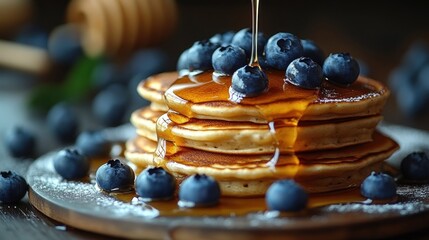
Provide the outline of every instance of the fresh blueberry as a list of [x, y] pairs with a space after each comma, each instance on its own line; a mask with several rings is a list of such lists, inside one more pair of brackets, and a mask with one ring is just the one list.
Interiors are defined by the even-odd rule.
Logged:
[[401, 65], [404, 67], [408, 68], [413, 74], [417, 74], [422, 67], [424, 67], [424, 65], [429, 64], [429, 46], [424, 42], [419, 40], [411, 44], [406, 52], [403, 57]]
[[402, 161], [400, 166], [401, 170], [402, 173], [405, 179], [412, 180], [429, 180], [429, 161], [428, 157], [425, 152], [413, 152], [406, 156]]
[[396, 184], [394, 180], [390, 175], [383, 173], [378, 173], [372, 172], [362, 183], [360, 189], [362, 195], [367, 198], [377, 200], [386, 199], [390, 199], [396, 196], [396, 192], [397, 188]]
[[115, 84], [117, 85], [112, 85], [98, 93], [93, 100], [92, 109], [95, 116], [103, 125], [110, 127], [118, 126], [125, 121], [125, 115], [129, 102], [127, 89], [122, 85]]
[[54, 168], [58, 174], [62, 176], [66, 180], [78, 179], [87, 176], [89, 170], [90, 164], [88, 158], [75, 149], [68, 149], [70, 148], [61, 150], [54, 156], [53, 161]]
[[321, 49], [314, 41], [306, 39], [302, 39], [301, 42], [302, 47], [303, 45], [303, 56], [311, 58], [311, 59], [321, 66], [323, 66], [324, 61], [325, 59], [325, 55]]
[[390, 89], [394, 92], [395, 92], [399, 91], [402, 86], [406, 85], [410, 85], [412, 84], [413, 76], [412, 72], [409, 69], [405, 67], [399, 67], [397, 68], [392, 70], [390, 73], [388, 78], [389, 82]]
[[324, 76], [330, 81], [342, 85], [350, 85], [356, 80], [358, 76], [360, 71], [358, 62], [348, 53], [331, 53], [326, 59], [323, 65], [323, 70]]
[[179, 57], [176, 68], [179, 72], [184, 70], [187, 71], [189, 70], [189, 66], [188, 55], [189, 49], [185, 49], [187, 50], [183, 51]]
[[309, 57], [303, 57], [296, 59], [290, 63], [286, 70], [286, 80], [294, 85], [304, 88], [309, 89], [316, 89], [320, 87], [322, 82], [323, 76], [322, 70], [319, 64], [318, 64]]
[[240, 68], [233, 74], [231, 88], [237, 93], [249, 97], [257, 96], [264, 92], [268, 89], [268, 83], [269, 85], [268, 79], [264, 72], [257, 66], [253, 66], [245, 65], [244, 67]]
[[134, 182], [134, 171], [126, 164], [117, 159], [113, 160], [110, 160], [106, 163], [102, 165], [97, 169], [96, 174], [96, 182], [99, 188], [107, 192], [118, 191], [127, 191], [133, 188]]
[[130, 77], [135, 76], [137, 74], [145, 75], [145, 78], [155, 74], [160, 73], [166, 71], [169, 64], [169, 58], [165, 52], [161, 50], [156, 48], [147, 49], [136, 51], [131, 57], [126, 66], [128, 70]]
[[[232, 40], [231, 45], [235, 45], [241, 48], [245, 51], [247, 58], [249, 58], [250, 60], [252, 48], [252, 31], [250, 28], [246, 28], [237, 32], [234, 36]], [[257, 37], [258, 41], [257, 47], [258, 49], [258, 56], [263, 54], [264, 49], [265, 44], [266, 46], [267, 41], [265, 35], [261, 32], [259, 32]]]
[[269, 210], [282, 211], [299, 211], [305, 209], [307, 205], [308, 201], [308, 195], [304, 189], [294, 181], [286, 179], [284, 180], [279, 180], [273, 183], [268, 189], [265, 196], [266, 203]]
[[162, 168], [158, 167], [149, 167], [140, 173], [136, 180], [136, 191], [139, 196], [147, 199], [156, 200], [169, 199], [173, 197], [175, 190], [175, 180], [173, 176]]
[[57, 139], [64, 143], [69, 143], [75, 141], [78, 131], [79, 124], [77, 115], [70, 105], [64, 102], [62, 102], [53, 106], [48, 113], [47, 118], [47, 122], [51, 131]]
[[212, 64], [215, 72], [224, 75], [232, 75], [237, 69], [246, 65], [246, 55], [244, 50], [237, 46], [231, 45], [226, 46], [222, 46], [215, 50], [212, 56]]
[[76, 141], [76, 147], [80, 152], [89, 157], [94, 157], [106, 155], [109, 153], [110, 148], [110, 144], [103, 133], [98, 131], [84, 131], [79, 134]]
[[426, 93], [429, 93], [429, 64], [427, 64], [421, 68], [417, 76], [416, 81], [416, 86], [423, 89]]
[[265, 47], [265, 54], [267, 62], [269, 66], [275, 69], [282, 70], [284, 71], [293, 60], [302, 56], [303, 56], [303, 47], [299, 38], [294, 35], [290, 33], [286, 33], [280, 32], [270, 37]]
[[116, 65], [108, 60], [104, 60], [94, 68], [93, 72], [91, 76], [91, 80], [93, 84], [97, 90], [105, 89], [111, 85], [119, 84], [126, 85], [130, 77], [130, 75], [121, 67]]
[[27, 183], [23, 177], [14, 172], [8, 171], [1, 171], [0, 174], [0, 202], [5, 203], [15, 203], [21, 200], [25, 195], [28, 189], [28, 187]]
[[267, 62], [266, 57], [263, 55], [259, 56], [258, 55], [258, 59], [259, 65], [260, 65], [262, 69], [267, 70], [271, 69], [271, 68]]
[[230, 45], [235, 34], [235, 32], [233, 31], [229, 31], [222, 33], [218, 33], [211, 37], [209, 40], [214, 43], [221, 45], [221, 46], [225, 46]]
[[17, 126], [8, 130], [5, 135], [4, 142], [6, 147], [11, 155], [14, 157], [20, 158], [31, 157], [35, 149], [36, 141], [35, 137], [32, 132], [25, 128]]
[[67, 24], [58, 27], [54, 29], [50, 35], [48, 43], [48, 52], [51, 58], [55, 61], [60, 63], [69, 65], [74, 63], [77, 59], [83, 55], [83, 52], [80, 40], [80, 34], [77, 26]]
[[204, 174], [195, 174], [185, 179], [182, 183], [179, 190], [179, 206], [184, 207], [190, 207], [207, 206], [214, 205], [218, 204], [220, 197], [221, 193], [219, 185], [215, 179], [211, 177]]
[[39, 26], [35, 25], [27, 25], [22, 28], [19, 31], [14, 40], [18, 43], [31, 46], [40, 48], [47, 49], [48, 45], [48, 33], [43, 29]]
[[425, 112], [427, 108], [427, 103], [429, 103], [429, 96], [426, 91], [422, 88], [414, 86], [414, 84], [410, 82], [404, 82], [398, 89], [396, 93], [396, 101], [400, 110], [403, 112], [406, 117], [413, 118]]
[[212, 62], [211, 60], [213, 52], [220, 46], [207, 40], [203, 40], [205, 41], [198, 41], [194, 43], [192, 47], [188, 50], [187, 57], [189, 70], [192, 71], [198, 70], [203, 71], [207, 70], [212, 69]]

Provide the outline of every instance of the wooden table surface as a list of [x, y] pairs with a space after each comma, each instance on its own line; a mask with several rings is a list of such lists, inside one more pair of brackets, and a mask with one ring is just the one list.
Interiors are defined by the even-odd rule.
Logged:
[[[0, 149], [0, 170], [13, 170], [25, 176], [27, 169], [34, 159], [15, 159], [9, 156], [3, 145], [3, 137], [6, 130], [14, 125], [22, 125], [27, 127], [34, 131], [38, 139], [37, 152], [37, 156], [60, 147], [52, 137], [47, 128], [44, 117], [33, 113], [26, 108], [25, 102], [30, 90], [27, 83], [25, 87], [15, 84], [9, 85], [2, 81], [2, 76], [0, 76], [0, 136], [1, 140]], [[24, 239], [43, 240], [60, 239], [64, 240], [91, 239], [113, 239], [112, 237], [104, 236], [82, 231], [68, 227], [60, 223], [48, 218], [39, 212], [29, 204], [27, 196], [19, 204], [0, 204], [0, 240], [5, 239]], [[429, 239], [429, 227], [427, 231], [414, 233], [411, 235], [394, 237], [394, 239]], [[82, 114], [84, 128], [90, 127], [92, 123], [89, 118], [85, 117], [85, 110]]]

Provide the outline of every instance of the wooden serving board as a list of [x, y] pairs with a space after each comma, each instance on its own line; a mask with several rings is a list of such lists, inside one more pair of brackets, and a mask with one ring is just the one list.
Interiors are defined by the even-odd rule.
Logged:
[[[412, 185], [406, 184], [398, 184], [398, 199], [395, 203], [371, 204], [360, 201], [351, 201], [347, 203], [330, 204], [325, 206], [316, 206], [297, 214], [282, 214], [266, 211], [263, 206], [263, 199], [222, 199], [220, 205], [214, 209], [192, 210], [181, 209], [174, 204], [174, 200], [164, 203], [145, 204], [139, 201], [132, 201], [134, 194], [126, 194], [120, 197], [106, 194], [96, 188], [93, 180], [83, 181], [65, 181], [55, 172], [52, 162], [53, 152], [36, 160], [30, 167], [27, 176], [27, 180], [30, 186], [29, 197], [31, 204], [41, 212], [51, 218], [75, 228], [111, 236], [138, 239], [283, 239], [345, 239], [386, 238], [405, 234], [427, 228], [429, 217], [429, 184]], [[382, 124], [378, 129], [397, 140], [402, 149], [388, 160], [393, 164], [398, 164], [398, 160], [410, 152], [417, 150], [428, 151], [429, 133], [399, 126]], [[248, 206], [249, 213], [234, 212], [234, 206]]]

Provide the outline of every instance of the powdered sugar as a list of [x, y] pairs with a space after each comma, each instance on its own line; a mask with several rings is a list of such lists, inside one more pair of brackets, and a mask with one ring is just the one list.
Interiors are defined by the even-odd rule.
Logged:
[[[55, 172], [51, 159], [51, 154], [40, 159], [33, 164], [29, 171], [27, 179], [30, 179], [30, 185], [37, 194], [42, 195], [58, 205], [67, 208], [72, 208], [72, 210], [80, 212], [91, 211], [99, 213], [104, 217], [117, 218], [124, 216], [131, 216], [148, 218], [152, 218], [159, 215], [159, 211], [143, 203], [139, 203], [131, 204], [117, 200], [117, 199], [97, 189], [94, 183], [77, 181], [68, 181], [64, 180]], [[92, 212], [85, 212], [89, 214]]]

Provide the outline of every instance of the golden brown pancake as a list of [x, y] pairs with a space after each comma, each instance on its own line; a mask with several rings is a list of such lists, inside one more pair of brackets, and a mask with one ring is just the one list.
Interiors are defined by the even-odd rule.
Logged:
[[[168, 122], [167, 128], [159, 128], [158, 135], [169, 141], [175, 141], [177, 145], [213, 152], [218, 152], [242, 154], [249, 154], [274, 153], [276, 146], [282, 152], [319, 150], [334, 148], [367, 142], [372, 140], [372, 134], [377, 124], [380, 120], [381, 116], [372, 116], [365, 118], [354, 118], [335, 122], [329, 121], [304, 122], [296, 128], [287, 123], [267, 124], [260, 124], [248, 122], [231, 122], [216, 120], [189, 119], [179, 114], [171, 112], [165, 115], [159, 120]], [[136, 111], [132, 114], [131, 121], [137, 129], [138, 135], [144, 136], [154, 141], [157, 141], [156, 122], [163, 112], [153, 111], [148, 107]], [[277, 139], [281, 139], [277, 144]]]
[[155, 151], [156, 143], [143, 137], [139, 137], [127, 143], [127, 158], [138, 166], [155, 165], [164, 167], [180, 179], [196, 173], [209, 175], [215, 177], [220, 183], [222, 187], [222, 194], [230, 196], [247, 196], [262, 195], [274, 179], [291, 178], [296, 180], [311, 192], [320, 192], [331, 191], [356, 186], [372, 171], [377, 170], [381, 163], [399, 147], [395, 142], [376, 131], [374, 135], [374, 141], [336, 149], [292, 154], [282, 154], [277, 157], [272, 154], [246, 155], [224, 154], [214, 153], [177, 146], [170, 142], [165, 142], [166, 155], [153, 161], [149, 156], [145, 161], [144, 155]]
[[320, 90], [310, 90], [297, 87], [284, 81], [284, 73], [280, 71], [266, 72], [269, 80], [269, 90], [260, 96], [241, 99], [230, 93], [231, 77], [226, 77], [217, 79], [213, 77], [211, 72], [207, 72], [194, 76], [184, 76], [178, 79], [165, 93], [165, 98], [170, 109], [191, 118], [233, 121], [267, 122], [280, 119], [323, 120], [376, 115], [380, 113], [389, 94], [388, 88], [378, 82], [361, 76], [350, 86], [339, 86], [324, 80]]
[[165, 105], [164, 96], [165, 92], [170, 86], [179, 76], [177, 72], [167, 72], [163, 73], [157, 74], [150, 77], [140, 83], [137, 88], [138, 93], [144, 98], [152, 102], [152, 109], [160, 111], [167, 111], [168, 107]]
[[380, 115], [389, 93], [388, 89], [377, 81], [362, 77], [350, 86], [340, 86], [324, 81], [320, 90], [306, 90], [284, 82], [284, 72], [272, 71], [267, 73], [270, 82], [268, 92], [257, 97], [243, 98], [230, 90], [231, 77], [221, 78], [214, 78], [211, 72], [180, 77], [174, 72], [156, 75], [139, 84], [138, 90], [142, 97], [152, 101], [151, 106], [133, 113], [131, 120], [137, 129], [138, 137], [127, 142], [126, 157], [132, 162], [141, 167], [151, 165], [164, 167], [180, 181], [190, 175], [198, 173], [212, 176], [219, 181], [223, 195], [240, 197], [263, 195], [271, 183], [277, 179], [290, 178], [294, 179], [310, 192], [324, 192], [358, 186], [371, 171], [379, 170], [383, 163], [398, 147], [395, 142], [375, 131], [376, 125], [381, 119]]
[[287, 122], [273, 122], [269, 124], [260, 124], [249, 122], [231, 122], [215, 120], [190, 119], [176, 113], [169, 112], [158, 119], [158, 127], [157, 132], [158, 136], [169, 141], [173, 141], [176, 145], [198, 149], [212, 152], [242, 154], [251, 154], [274, 153], [277, 148], [281, 153], [290, 152], [309, 151], [335, 148], [372, 141], [372, 134], [376, 126], [380, 120], [381, 116], [371, 116], [364, 118], [356, 118], [333, 122], [331, 121], [315, 122], [296, 126]]

